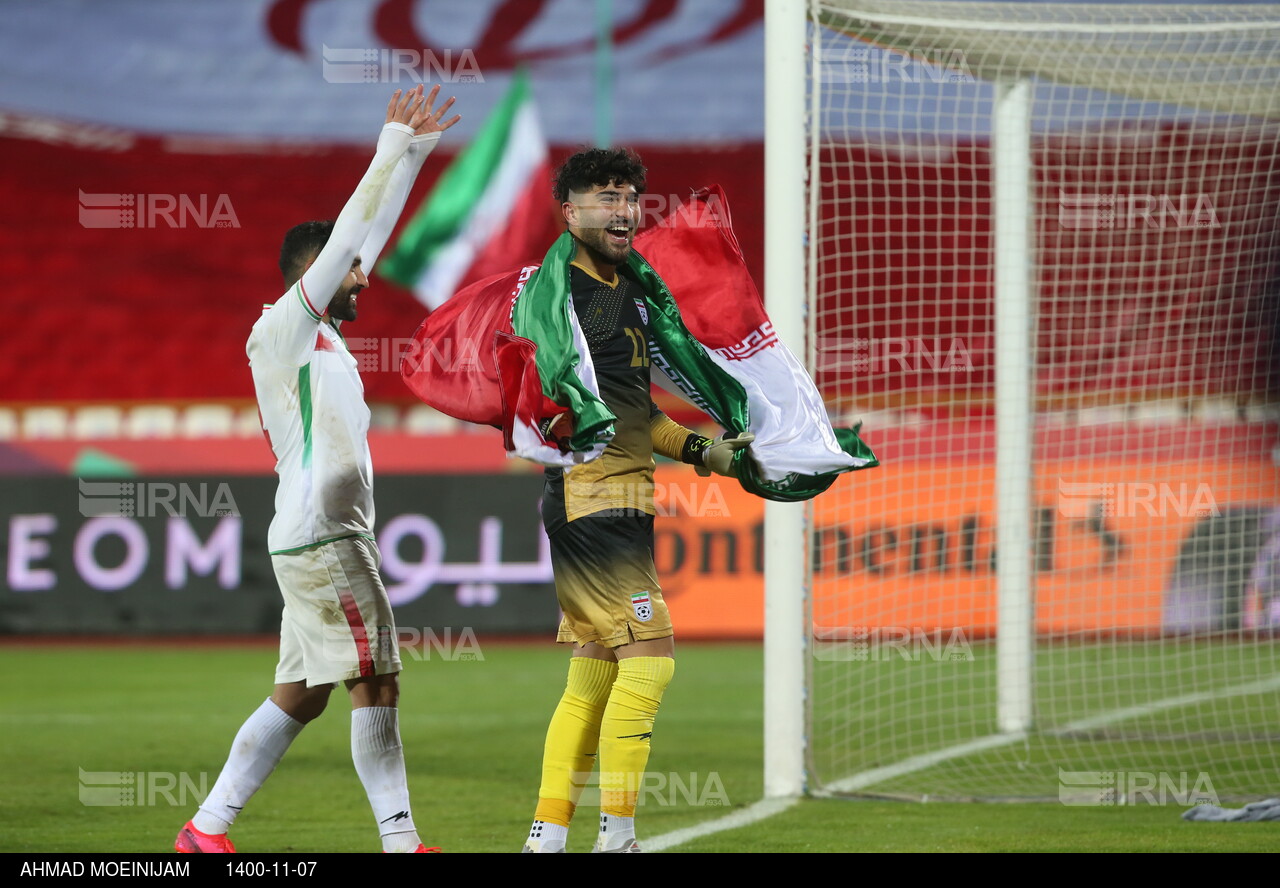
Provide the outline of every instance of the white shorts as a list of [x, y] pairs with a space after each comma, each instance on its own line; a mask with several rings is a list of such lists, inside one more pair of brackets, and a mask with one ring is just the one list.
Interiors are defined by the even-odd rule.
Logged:
[[275, 677], [277, 685], [305, 680], [309, 687], [376, 675], [400, 672], [401, 668], [397, 635], [391, 607], [378, 570], [381, 559], [375, 542], [363, 537], [349, 537], [290, 554], [272, 555], [273, 566], [284, 602], [281, 624], [280, 658]]

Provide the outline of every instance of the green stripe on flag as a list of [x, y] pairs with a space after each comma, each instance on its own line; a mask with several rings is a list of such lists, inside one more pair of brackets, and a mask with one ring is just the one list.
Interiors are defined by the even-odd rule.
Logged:
[[506, 95], [486, 120], [478, 134], [442, 173], [425, 202], [407, 225], [391, 252], [379, 262], [378, 271], [386, 278], [407, 287], [413, 286], [440, 250], [457, 236], [501, 162], [509, 143], [511, 129], [518, 110], [529, 98], [528, 80], [524, 70], [518, 70]]
[[535, 360], [545, 397], [569, 409], [575, 422], [570, 444], [571, 449], [581, 452], [613, 436], [616, 417], [602, 400], [583, 383], [575, 371], [581, 360], [574, 341], [570, 316], [573, 311], [569, 275], [569, 264], [576, 252], [576, 243], [566, 230], [552, 245], [539, 268], [530, 276], [513, 307], [512, 332], [536, 343]]
[[[611, 437], [616, 418], [603, 401], [584, 384], [575, 371], [581, 360], [573, 340], [571, 316], [573, 311], [568, 269], [578, 247], [570, 232], [563, 232], [545, 255], [542, 265], [530, 276], [512, 308], [512, 332], [538, 344], [535, 359], [545, 396], [570, 410], [575, 422], [570, 448], [583, 453], [603, 437]], [[724, 427], [738, 433], [750, 427], [748, 398], [741, 384], [713, 362], [682, 321], [673, 297], [658, 273], [633, 249], [625, 264], [647, 297], [651, 340], [680, 388]]]

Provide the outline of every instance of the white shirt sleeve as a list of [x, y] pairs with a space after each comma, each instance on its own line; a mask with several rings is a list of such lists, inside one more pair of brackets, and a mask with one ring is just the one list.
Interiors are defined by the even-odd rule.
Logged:
[[409, 126], [389, 122], [382, 128], [374, 158], [353, 194], [337, 217], [329, 239], [307, 271], [256, 323], [253, 335], [267, 356], [287, 366], [301, 366], [310, 360], [318, 325], [327, 309], [328, 304], [346, 276], [374, 226], [398, 165], [408, 149], [414, 134]]
[[373, 224], [360, 251], [362, 266], [366, 275], [370, 275], [402, 212], [409, 194], [426, 158], [438, 144], [441, 132], [434, 132], [413, 137], [409, 147], [396, 166]]

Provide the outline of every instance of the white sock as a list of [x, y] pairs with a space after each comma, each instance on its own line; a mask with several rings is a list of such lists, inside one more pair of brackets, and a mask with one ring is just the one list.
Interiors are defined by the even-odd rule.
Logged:
[[536, 847], [540, 847], [542, 851], [555, 851], [564, 849], [567, 842], [568, 827], [545, 821], [534, 820], [529, 831], [528, 839], [539, 843]]
[[597, 846], [603, 849], [610, 849], [635, 839], [634, 818], [618, 816], [600, 813], [600, 829], [597, 841]]
[[356, 771], [365, 788], [383, 843], [383, 850], [389, 852], [413, 852], [421, 843], [412, 819], [402, 747], [398, 727], [398, 710], [393, 707], [363, 707], [352, 710], [352, 753]]
[[193, 826], [202, 833], [214, 835], [226, 833], [240, 811], [271, 774], [304, 725], [288, 715], [268, 698], [242, 725], [233, 742], [230, 754], [217, 780], [193, 819]]

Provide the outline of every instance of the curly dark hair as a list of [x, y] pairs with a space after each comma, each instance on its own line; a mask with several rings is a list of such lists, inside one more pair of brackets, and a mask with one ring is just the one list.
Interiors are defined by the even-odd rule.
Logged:
[[625, 148], [615, 149], [591, 148], [574, 154], [558, 167], [553, 176], [553, 195], [558, 204], [566, 201], [571, 191], [585, 191], [598, 186], [605, 186], [611, 183], [619, 185], [632, 185], [638, 194], [645, 191], [647, 170], [637, 153]]
[[286, 287], [292, 286], [301, 276], [307, 261], [317, 255], [327, 242], [334, 227], [334, 220], [310, 221], [295, 226], [286, 233], [280, 252], [279, 267], [284, 278]]

